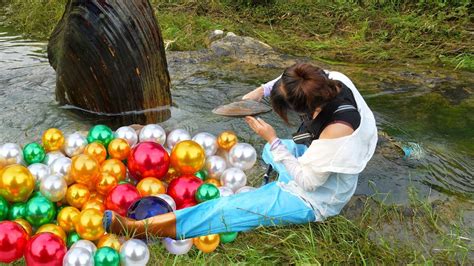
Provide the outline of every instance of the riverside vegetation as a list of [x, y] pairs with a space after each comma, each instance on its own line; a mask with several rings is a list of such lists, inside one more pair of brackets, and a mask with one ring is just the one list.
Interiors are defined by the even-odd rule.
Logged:
[[[282, 52], [334, 63], [348, 63], [398, 64], [416, 61], [417, 64], [434, 64], [450, 68], [474, 71], [474, 20], [473, 4], [468, 0], [436, 0], [432, 1], [420, 0], [415, 1], [403, 0], [368, 0], [348, 1], [293, 0], [152, 0], [165, 39], [170, 41], [169, 50], [191, 50], [204, 48], [206, 36], [210, 30], [219, 29], [235, 32], [239, 35], [250, 36], [269, 44]], [[67, 0], [6, 0], [8, 7], [7, 21], [21, 31], [37, 38], [46, 39], [61, 16]]]
[[[170, 50], [194, 50], [206, 47], [206, 37], [210, 30], [220, 29], [255, 38], [267, 43], [284, 53], [308, 57], [317, 60], [343, 64], [382, 64], [387, 65], [408, 63], [433, 64], [452, 69], [474, 71], [472, 5], [469, 1], [404, 1], [398, 0], [374, 1], [330, 1], [292, 0], [288, 1], [212, 0], [187, 0], [177, 1], [151, 0]], [[168, 254], [160, 244], [151, 244], [152, 261], [158, 264], [222, 264], [226, 263], [265, 264], [370, 264], [472, 264], [474, 260], [472, 234], [472, 225], [465, 221], [463, 210], [468, 210], [470, 202], [434, 201], [410, 188], [410, 202], [403, 206], [385, 204], [380, 195], [355, 197], [341, 215], [331, 218], [324, 222], [289, 227], [261, 228], [252, 232], [240, 234], [235, 242], [220, 246], [214, 253], [204, 254], [195, 249], [186, 255], [176, 256]], [[62, 14], [66, 0], [7, 0], [6, 5], [8, 23], [24, 33], [38, 39], [47, 39]], [[253, 176], [253, 185], [259, 185], [262, 176]]]

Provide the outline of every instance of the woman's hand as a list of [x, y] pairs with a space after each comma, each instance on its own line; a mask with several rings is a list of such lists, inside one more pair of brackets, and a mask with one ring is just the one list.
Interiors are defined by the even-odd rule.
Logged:
[[259, 87], [254, 90], [248, 93], [242, 97], [242, 100], [250, 100], [259, 101], [263, 98], [264, 94], [264, 90], [263, 87]]
[[246, 116], [245, 119], [249, 126], [260, 136], [269, 143], [272, 143], [277, 137], [276, 132], [273, 127], [260, 118], [255, 118], [250, 116]]

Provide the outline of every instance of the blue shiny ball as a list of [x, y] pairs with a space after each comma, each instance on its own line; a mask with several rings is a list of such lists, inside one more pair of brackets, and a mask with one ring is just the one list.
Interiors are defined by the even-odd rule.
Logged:
[[172, 207], [164, 200], [159, 197], [150, 196], [144, 197], [134, 202], [129, 208], [127, 212], [127, 217], [136, 220], [141, 220], [173, 211]]

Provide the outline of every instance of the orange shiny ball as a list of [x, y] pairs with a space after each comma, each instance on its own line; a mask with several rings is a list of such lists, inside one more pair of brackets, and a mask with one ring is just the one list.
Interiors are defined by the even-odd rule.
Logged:
[[32, 236], [33, 232], [32, 226], [25, 220], [20, 218], [13, 221], [21, 225], [22, 227], [26, 232], [29, 236]]
[[95, 209], [86, 209], [80, 213], [78, 221], [75, 226], [76, 231], [81, 238], [88, 240], [93, 241], [97, 240], [103, 236], [105, 232], [103, 226], [102, 222], [103, 218], [103, 213]]
[[90, 191], [87, 186], [80, 184], [74, 184], [68, 188], [66, 195], [66, 199], [69, 205], [70, 205], [78, 209], [81, 209], [84, 204], [89, 200], [90, 195]]
[[159, 179], [152, 177], [148, 177], [143, 179], [136, 185], [138, 191], [142, 197], [149, 196], [151, 196], [159, 194], [165, 194], [166, 192], [166, 188], [164, 184]]
[[119, 182], [125, 180], [127, 171], [125, 165], [120, 160], [114, 159], [108, 159], [103, 162], [100, 169], [100, 172], [104, 172], [108, 173], [117, 177]]
[[89, 200], [83, 205], [82, 210], [90, 209], [94, 209], [99, 211], [102, 213], [106, 212], [105, 211], [105, 206], [103, 203], [96, 199], [92, 199], [94, 200]]
[[204, 165], [206, 157], [205, 152], [201, 145], [194, 141], [190, 140], [186, 140], [180, 142], [175, 145], [171, 153], [170, 160], [171, 166], [176, 170], [183, 175], [188, 174], [193, 174], [200, 170]]
[[95, 191], [93, 192], [91, 192], [89, 199], [90, 200], [94, 200], [92, 199], [96, 200], [101, 201], [99, 202], [104, 203], [105, 199], [105, 196]]
[[46, 225], [42, 225], [36, 232], [36, 234], [44, 233], [49, 232], [47, 233], [51, 233], [59, 237], [60, 238], [66, 243], [66, 240], [67, 236], [63, 229], [59, 226], [54, 224], [44, 224]]
[[130, 153], [131, 149], [130, 145], [129, 144], [126, 140], [120, 138], [116, 138], [111, 141], [108, 146], [108, 151], [111, 158], [117, 159], [122, 161], [123, 160], [127, 159]]
[[58, 225], [66, 232], [71, 232], [75, 230], [75, 224], [77, 223], [79, 216], [80, 212], [77, 208], [69, 206], [64, 208], [58, 213], [57, 220]]
[[124, 241], [124, 239], [123, 238], [119, 238], [117, 235], [111, 234], [106, 234], [101, 237], [97, 243], [97, 248], [108, 247], [115, 249], [118, 252], [120, 252], [120, 249]]
[[99, 173], [99, 164], [97, 160], [93, 157], [85, 154], [81, 154], [72, 158], [70, 174], [71, 176], [77, 183], [86, 185], [90, 188], [93, 188]]
[[89, 155], [93, 157], [97, 160], [99, 164], [106, 160], [107, 155], [107, 151], [105, 147], [102, 144], [97, 142], [94, 142], [89, 144], [85, 147], [84, 154]]
[[197, 237], [193, 239], [193, 242], [196, 247], [201, 251], [205, 253], [210, 253], [217, 249], [218, 246], [220, 242], [220, 238], [219, 234], [212, 234], [212, 235]]
[[49, 129], [43, 133], [42, 137], [42, 141], [43, 147], [44, 147], [46, 152], [56, 151], [61, 149], [63, 146], [65, 139], [63, 134], [62, 131], [56, 128], [51, 128]]
[[96, 187], [96, 191], [103, 195], [107, 195], [118, 183], [118, 178], [115, 176], [109, 173], [105, 172], [101, 172], [97, 180]]
[[218, 187], [222, 186], [221, 182], [219, 182], [221, 181], [215, 178], [209, 178], [205, 180], [204, 183], [209, 183], [215, 185], [217, 187]]
[[228, 151], [238, 142], [238, 138], [236, 134], [234, 132], [230, 131], [225, 131], [221, 133], [220, 133], [217, 139], [218, 146], [223, 149], [227, 151]]

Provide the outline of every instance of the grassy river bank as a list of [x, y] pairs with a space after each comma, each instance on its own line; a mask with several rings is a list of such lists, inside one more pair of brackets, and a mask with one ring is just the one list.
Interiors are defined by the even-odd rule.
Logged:
[[[281, 52], [339, 64], [351, 63], [355, 64], [396, 65], [415, 62], [419, 64], [433, 64], [451, 69], [474, 71], [473, 39], [472, 6], [468, 1], [356, 1], [352, 3], [345, 1], [313, 1], [307, 0], [289, 1], [242, 1], [190, 0], [174, 1], [152, 0], [165, 40], [169, 41], [169, 50], [194, 50], [206, 47], [206, 38], [209, 30], [220, 29], [254, 37], [271, 45]], [[195, 249], [183, 256], [169, 255], [161, 244], [151, 245], [153, 264], [222, 264], [227, 263], [266, 264], [420, 264], [424, 265], [443, 264], [473, 264], [472, 224], [465, 223], [463, 210], [469, 209], [473, 203], [452, 201], [433, 201], [411, 189], [409, 204], [402, 206], [389, 205], [373, 197], [357, 196], [345, 210], [343, 215], [331, 218], [324, 222], [297, 226], [273, 228], [262, 228], [249, 233], [240, 234], [235, 242], [219, 247], [215, 253], [204, 254]], [[46, 40], [62, 14], [66, 0], [8, 0], [7, 5], [7, 22], [23, 33], [37, 39]]]

